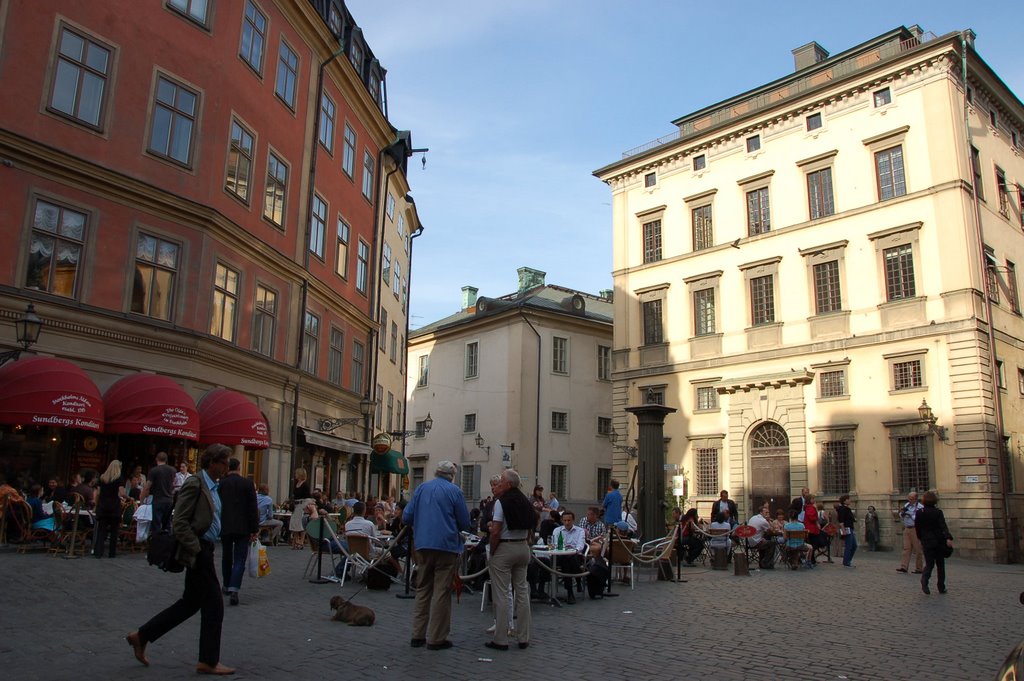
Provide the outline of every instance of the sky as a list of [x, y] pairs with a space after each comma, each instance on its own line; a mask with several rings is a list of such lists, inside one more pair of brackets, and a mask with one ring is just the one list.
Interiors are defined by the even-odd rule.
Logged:
[[517, 268], [526, 266], [547, 272], [546, 282], [592, 293], [611, 288], [611, 193], [592, 172], [621, 158], [622, 152], [675, 131], [672, 120], [793, 72], [792, 49], [815, 40], [833, 55], [897, 27], [916, 24], [937, 36], [971, 27], [977, 35], [976, 49], [1017, 96], [1024, 99], [1024, 64], [1018, 42], [1024, 11], [1017, 2], [998, 0], [981, 5], [943, 0], [835, 3], [719, 1], [564, 0], [347, 0], [347, 5], [379, 62], [387, 69], [388, 115], [394, 127], [412, 131], [413, 146], [429, 148], [424, 169], [418, 155], [409, 164], [409, 184], [425, 232], [415, 240], [411, 285], [411, 325], [414, 329], [460, 311], [462, 286], [475, 286], [481, 296], [500, 296], [517, 290]]

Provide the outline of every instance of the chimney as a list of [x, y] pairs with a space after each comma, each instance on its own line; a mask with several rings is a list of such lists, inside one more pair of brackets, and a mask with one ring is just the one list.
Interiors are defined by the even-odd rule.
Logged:
[[601, 298], [606, 301], [611, 302], [613, 301], [613, 289], [603, 289], [598, 292], [600, 297]]
[[545, 280], [546, 272], [526, 267], [517, 268], [519, 283], [518, 291], [521, 293], [532, 288], [545, 285]]
[[828, 58], [829, 53], [815, 41], [811, 41], [810, 43], [792, 50], [795, 66], [797, 72], [814, 65]]
[[461, 288], [462, 294], [462, 304], [461, 309], [465, 311], [476, 306], [477, 300], [478, 288], [466, 285]]

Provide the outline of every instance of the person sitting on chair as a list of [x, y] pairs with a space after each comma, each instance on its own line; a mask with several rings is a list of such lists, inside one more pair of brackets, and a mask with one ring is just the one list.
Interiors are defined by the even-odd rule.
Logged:
[[711, 524], [709, 529], [713, 532], [709, 542], [712, 553], [724, 552], [726, 557], [725, 561], [721, 563], [715, 563], [716, 566], [721, 565], [720, 569], [726, 569], [725, 565], [728, 561], [729, 552], [731, 544], [731, 540], [729, 533], [732, 527], [730, 515], [729, 511], [719, 512]]
[[[787, 554], [798, 553], [806, 555], [805, 564], [810, 565], [810, 557], [814, 550], [812, 545], [799, 538], [790, 538], [789, 532], [806, 532], [805, 524], [798, 520], [800, 512], [792, 507], [789, 512], [789, 521], [784, 526], [784, 535], [786, 539], [786, 548]], [[797, 569], [797, 564], [792, 564], [793, 569]]]
[[775, 543], [766, 537], [766, 533], [771, 532], [770, 511], [769, 505], [765, 503], [758, 514], [754, 515], [747, 523], [756, 530], [756, 534], [746, 540], [748, 548], [757, 549], [760, 569], [774, 569], [773, 561], [775, 553]]
[[[582, 557], [587, 548], [584, 531], [574, 524], [576, 515], [571, 511], [567, 510], [561, 515], [562, 526], [555, 530], [552, 537], [552, 543], [557, 547], [560, 537], [565, 550], [574, 550], [576, 554], [567, 556], [560, 556], [557, 564], [560, 572], [572, 574], [579, 574], [582, 569]], [[563, 577], [563, 584], [567, 592], [567, 603], [572, 604], [576, 602], [573, 590], [573, 579], [569, 577]]]
[[270, 545], [277, 545], [283, 526], [283, 521], [274, 518], [274, 505], [272, 497], [269, 494], [269, 486], [266, 484], [260, 484], [258, 489], [257, 498], [257, 502], [259, 517], [259, 525], [260, 529], [268, 529], [270, 533], [269, 538]]
[[353, 506], [354, 517], [345, 524], [345, 534], [359, 534], [373, 537], [377, 537], [377, 528], [375, 523], [365, 518], [366, 504], [360, 501]]
[[580, 521], [579, 525], [584, 531], [587, 542], [603, 541], [607, 533], [607, 527], [599, 517], [600, 508], [591, 505], [587, 510], [584, 518]]

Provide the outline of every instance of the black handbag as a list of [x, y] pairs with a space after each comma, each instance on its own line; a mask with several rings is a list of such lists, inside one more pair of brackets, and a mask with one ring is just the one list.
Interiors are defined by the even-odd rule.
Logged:
[[944, 542], [939, 548], [939, 553], [943, 558], [947, 558], [951, 557], [955, 549]]
[[170, 532], [163, 531], [150, 537], [150, 543], [147, 552], [147, 560], [150, 565], [154, 565], [167, 572], [178, 573], [182, 572], [186, 567], [176, 560], [178, 541]]

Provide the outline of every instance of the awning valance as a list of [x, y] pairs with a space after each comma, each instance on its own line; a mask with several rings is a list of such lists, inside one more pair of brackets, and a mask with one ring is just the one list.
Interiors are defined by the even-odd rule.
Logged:
[[133, 374], [121, 378], [104, 393], [104, 404], [106, 415], [105, 433], [147, 434], [192, 440], [199, 440], [200, 419], [193, 400], [178, 383], [168, 377], [149, 374]]
[[73, 428], [101, 432], [104, 426], [104, 406], [100, 391], [84, 371], [67, 361], [48, 357], [26, 356], [19, 360], [0, 367], [0, 423], [18, 425], [42, 425]]
[[209, 392], [199, 401], [198, 408], [200, 420], [200, 442], [207, 444], [220, 443], [227, 445], [241, 445], [249, 449], [265, 449], [269, 447], [269, 427], [258, 406], [245, 396], [230, 390], [219, 388]]
[[299, 429], [306, 443], [325, 448], [342, 452], [369, 454], [372, 450], [366, 443], [339, 437], [306, 428], [299, 427]]
[[371, 458], [371, 471], [407, 475], [409, 472], [409, 467], [407, 459], [399, 452], [394, 450], [390, 450], [383, 454], [374, 454]]

